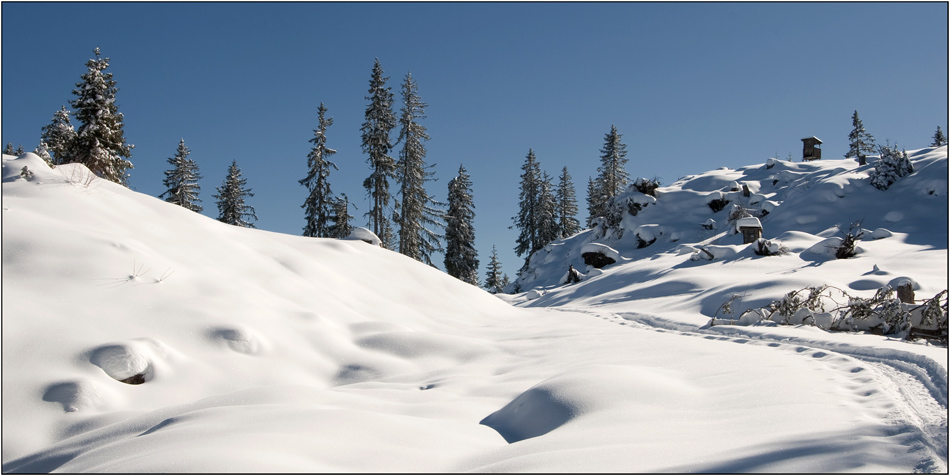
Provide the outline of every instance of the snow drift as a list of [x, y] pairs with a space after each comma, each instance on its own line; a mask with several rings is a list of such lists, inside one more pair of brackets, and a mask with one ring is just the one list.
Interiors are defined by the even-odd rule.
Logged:
[[[80, 164], [49, 168], [35, 155], [3, 156], [3, 383], [3, 472], [598, 472], [728, 472], [947, 471], [946, 348], [863, 335], [827, 335], [816, 328], [702, 328], [696, 322], [730, 286], [749, 286], [742, 280], [723, 282], [698, 270], [723, 263], [673, 263], [697, 276], [631, 265], [688, 257], [668, 245], [674, 226], [654, 232], [657, 242], [639, 253], [668, 249], [659, 259], [633, 260], [624, 238], [599, 242], [618, 251], [622, 262], [569, 288], [551, 287], [522, 309], [406, 257], [360, 241], [304, 238], [230, 226], [91, 176]], [[874, 241], [866, 245], [882, 273], [860, 278], [882, 282], [906, 273], [926, 293], [937, 285], [925, 272], [947, 254], [925, 234], [933, 228], [908, 209], [896, 223], [921, 226], [917, 231], [892, 225], [881, 243], [900, 243], [901, 258], [885, 259]], [[771, 267], [747, 277], [763, 295], [799, 284], [803, 272], [769, 274]], [[797, 254], [823, 230], [818, 217], [811, 228], [779, 235]], [[701, 182], [734, 181], [733, 172], [718, 171], [680, 189], [705, 208], [704, 193], [691, 190]], [[737, 257], [735, 265], [754, 260], [739, 245], [719, 244]], [[640, 215], [664, 206], [664, 195]], [[533, 307], [571, 304], [574, 310]], [[523, 296], [501, 296], [517, 303]]]

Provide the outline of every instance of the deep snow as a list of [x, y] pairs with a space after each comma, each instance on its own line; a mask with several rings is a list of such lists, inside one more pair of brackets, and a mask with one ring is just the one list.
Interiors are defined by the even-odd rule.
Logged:
[[[533, 294], [493, 296], [398, 254], [360, 241], [314, 239], [233, 227], [93, 177], [80, 165], [48, 167], [33, 154], [3, 158], [3, 349], [3, 472], [459, 472], [816, 472], [947, 471], [947, 348], [861, 333], [830, 333], [812, 326], [706, 326], [728, 295], [742, 293], [740, 308], [766, 303], [793, 289], [826, 282], [865, 294], [897, 278], [912, 278], [922, 299], [947, 288], [947, 148], [913, 152], [916, 172], [883, 193], [867, 185], [866, 171], [845, 160], [793, 165], [781, 162], [699, 174], [660, 189], [660, 198], [623, 224], [628, 233], [617, 241], [583, 232], [539, 254]], [[736, 181], [752, 183], [755, 200], [772, 210], [762, 221], [766, 237], [779, 239], [791, 252], [780, 257], [758, 257], [727, 232], [729, 224], [705, 206], [708, 195]], [[837, 234], [832, 225], [862, 218], [878, 239], [861, 241], [857, 258], [838, 261], [808, 250]], [[578, 255], [592, 241], [617, 250], [618, 264], [588, 271]], [[580, 284], [559, 285], [569, 262], [586, 275]], [[690, 259], [700, 241], [711, 241], [712, 261]], [[646, 248], [636, 248], [637, 229], [658, 239]], [[718, 229], [702, 229], [712, 216]], [[20, 177], [25, 165], [34, 176]]]

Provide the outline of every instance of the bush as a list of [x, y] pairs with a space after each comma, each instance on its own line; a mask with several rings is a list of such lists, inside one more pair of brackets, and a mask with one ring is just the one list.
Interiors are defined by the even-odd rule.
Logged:
[[892, 149], [889, 145], [879, 146], [880, 158], [875, 164], [874, 170], [870, 172], [869, 176], [870, 182], [875, 188], [884, 191], [899, 179], [913, 173], [913, 167], [905, 151], [898, 152], [896, 145]]

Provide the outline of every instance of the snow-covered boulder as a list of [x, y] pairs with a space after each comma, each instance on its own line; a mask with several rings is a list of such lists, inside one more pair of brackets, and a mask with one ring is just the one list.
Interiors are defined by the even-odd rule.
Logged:
[[378, 236], [368, 229], [361, 227], [354, 227], [349, 236], [344, 239], [349, 240], [357, 240], [365, 242], [375, 246], [382, 246], [382, 243]]
[[584, 259], [586, 264], [598, 268], [620, 261], [620, 254], [614, 249], [606, 245], [598, 243], [587, 243], [581, 249], [581, 255]]

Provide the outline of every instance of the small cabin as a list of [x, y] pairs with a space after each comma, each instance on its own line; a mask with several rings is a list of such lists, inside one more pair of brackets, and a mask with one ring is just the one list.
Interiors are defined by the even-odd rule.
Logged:
[[802, 138], [803, 144], [803, 161], [821, 160], [821, 151], [820, 146], [823, 142], [816, 137], [809, 137], [807, 138]]
[[758, 218], [752, 217], [748, 217], [737, 220], [736, 225], [736, 231], [742, 234], [743, 238], [743, 243], [746, 244], [753, 243], [762, 237], [762, 231], [763, 231], [761, 223]]

